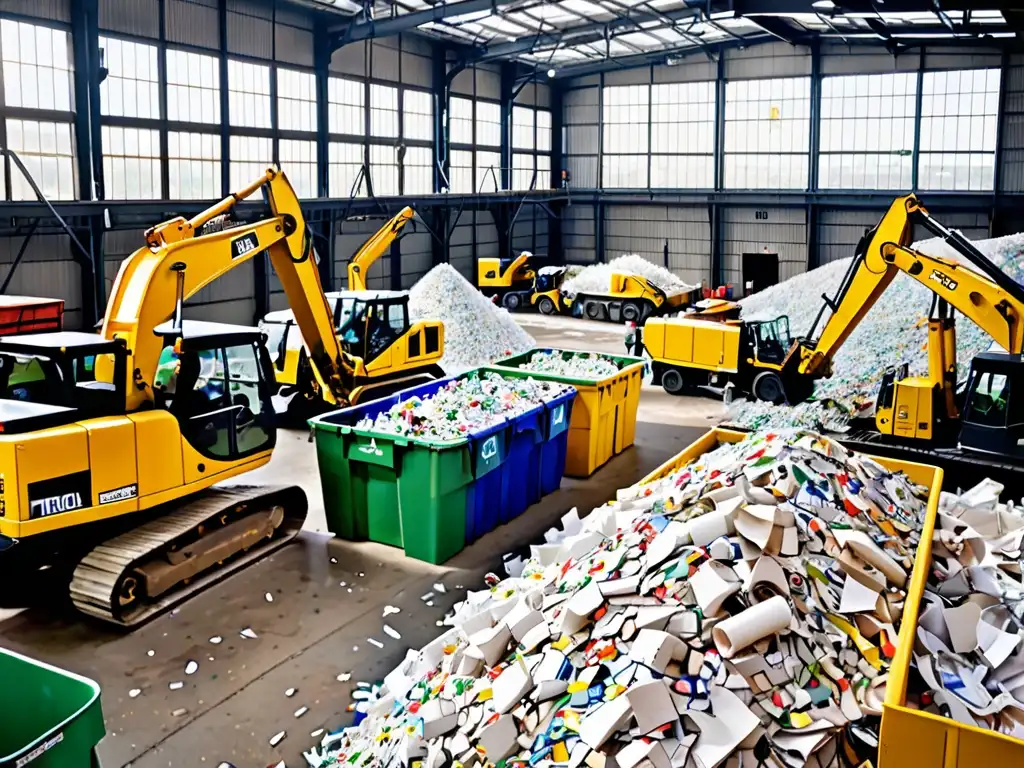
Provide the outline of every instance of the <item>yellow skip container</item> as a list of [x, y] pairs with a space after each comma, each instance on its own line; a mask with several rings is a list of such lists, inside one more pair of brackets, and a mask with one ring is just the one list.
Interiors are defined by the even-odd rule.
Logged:
[[[636, 419], [645, 362], [643, 358], [584, 351], [543, 348], [535, 348], [525, 353], [496, 361], [492, 370], [507, 375], [566, 383], [576, 387], [577, 394], [572, 410], [564, 475], [576, 477], [588, 477], [611, 458], [633, 445], [635, 437]], [[538, 353], [560, 353], [567, 359], [581, 352], [597, 356], [613, 363], [620, 369], [617, 373], [602, 379], [587, 379], [519, 369], [520, 365], [528, 362], [532, 355]]]

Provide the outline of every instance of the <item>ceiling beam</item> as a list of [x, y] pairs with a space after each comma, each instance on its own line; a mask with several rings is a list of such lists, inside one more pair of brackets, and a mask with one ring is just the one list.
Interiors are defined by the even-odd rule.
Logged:
[[332, 48], [337, 48], [349, 43], [367, 39], [391, 36], [414, 29], [424, 24], [458, 16], [486, 11], [493, 11], [497, 5], [497, 0], [456, 0], [455, 2], [439, 3], [429, 8], [400, 15], [395, 17], [378, 20], [364, 19], [333, 29], [335, 33], [332, 38]]
[[808, 42], [810, 36], [805, 32], [799, 31], [780, 17], [751, 15], [747, 18], [773, 36], [791, 45], [795, 45]]
[[[577, 77], [615, 70], [630, 69], [658, 64], [664, 64], [667, 58], [685, 58], [691, 56], [704, 56], [705, 49], [688, 45], [667, 48], [636, 55], [615, 57], [564, 66], [552, 64], [558, 79]], [[706, 48], [717, 54], [727, 50], [746, 48], [775, 40], [773, 36], [766, 34], [755, 34], [743, 38], [719, 41], [706, 44]]]
[[467, 63], [510, 57], [527, 53], [537, 49], [559, 45], [571, 45], [582, 44], [636, 31], [641, 23], [655, 21], [666, 21], [675, 22], [699, 17], [701, 12], [699, 8], [684, 7], [679, 9], [656, 13], [644, 11], [631, 12], [628, 16], [614, 18], [607, 21], [587, 23], [550, 32], [528, 35], [512, 41], [490, 45], [471, 55], [466, 59]]

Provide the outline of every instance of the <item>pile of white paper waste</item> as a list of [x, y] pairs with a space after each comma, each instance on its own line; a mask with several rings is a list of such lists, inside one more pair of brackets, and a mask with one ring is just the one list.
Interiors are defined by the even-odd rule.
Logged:
[[[908, 276], [899, 274], [838, 352], [833, 361], [833, 376], [815, 383], [815, 399], [820, 402], [803, 405], [797, 409], [740, 401], [734, 405], [730, 421], [749, 428], [793, 426], [831, 429], [844, 424], [849, 414], [869, 415], [886, 367], [909, 363], [911, 376], [927, 373], [927, 318], [934, 294]], [[823, 302], [822, 294], [833, 297], [851, 262], [851, 258], [839, 260], [793, 278], [742, 300], [743, 319], [767, 319], [787, 314], [793, 336], [809, 334]], [[1024, 233], [1005, 237], [975, 241], [974, 245], [1017, 281], [1024, 279]], [[965, 378], [972, 357], [990, 348], [991, 339], [972, 322], [959, 315], [956, 319], [959, 373]], [[927, 254], [949, 258], [958, 257], [942, 240], [931, 239], [915, 243], [912, 247]], [[828, 312], [816, 329], [819, 334]]]
[[357, 726], [329, 735], [306, 755], [310, 765], [403, 766], [422, 759], [423, 768], [462, 765], [664, 768], [730, 765], [830, 766], [841, 753], [854, 764], [876, 760], [879, 719], [889, 661], [894, 654], [906, 587], [925, 512], [924, 489], [812, 432], [755, 433], [740, 443], [725, 445], [649, 483], [629, 487], [581, 521], [573, 509], [526, 560], [506, 560], [509, 579], [489, 578], [489, 590], [469, 593], [446, 621], [452, 628], [419, 651], [410, 651], [370, 701], [359, 703], [365, 717]]
[[636, 254], [618, 256], [605, 264], [597, 264], [584, 267], [575, 275], [566, 279], [562, 286], [562, 292], [574, 295], [578, 293], [605, 293], [609, 290], [612, 273], [634, 274], [645, 277], [669, 295], [673, 295], [691, 290], [695, 286], [688, 284], [666, 269], [647, 260]]
[[488, 364], [501, 357], [526, 351], [536, 345], [534, 339], [520, 327], [506, 310], [495, 305], [481, 293], [449, 264], [439, 264], [432, 269], [410, 289], [409, 311], [412, 320], [437, 319], [444, 323], [445, 353], [440, 363], [446, 374], [453, 375], [475, 367]]
[[988, 479], [961, 495], [942, 493], [939, 515], [933, 537], [932, 564], [918, 619], [915, 665], [926, 688], [912, 685], [907, 697], [917, 708], [952, 718], [967, 725], [995, 730], [1024, 740], [1024, 586], [1021, 579], [1022, 540], [1024, 536], [1024, 514], [1012, 504], [998, 503], [1004, 486]]

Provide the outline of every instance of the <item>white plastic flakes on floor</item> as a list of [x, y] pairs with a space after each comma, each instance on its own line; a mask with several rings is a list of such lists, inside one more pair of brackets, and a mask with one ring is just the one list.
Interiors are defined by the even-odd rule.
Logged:
[[[927, 318], [934, 294], [909, 276], [899, 274], [835, 355], [832, 378], [819, 380], [815, 385], [815, 401], [793, 408], [740, 401], [733, 406], [730, 421], [749, 428], [793, 426], [832, 429], [845, 423], [849, 414], [871, 416], [880, 381], [886, 367], [909, 363], [911, 376], [927, 374]], [[830, 263], [741, 300], [744, 318], [764, 320], [788, 314], [791, 334], [795, 337], [809, 334], [817, 314], [823, 305], [822, 294], [833, 297], [853, 258], [849, 258]], [[974, 241], [974, 245], [1019, 283], [1024, 277], [1024, 233], [1004, 237]], [[957, 313], [956, 320], [958, 370], [961, 378], [966, 377], [972, 357], [991, 348], [991, 339], [971, 321]], [[926, 254], [954, 259], [958, 255], [941, 240], [932, 239], [915, 243], [912, 247]], [[815, 331], [820, 333], [827, 314]]]
[[562, 291], [569, 294], [586, 293], [605, 293], [609, 290], [611, 274], [615, 273], [636, 274], [646, 278], [670, 295], [691, 290], [694, 286], [685, 282], [666, 269], [651, 262], [636, 254], [618, 256], [605, 264], [597, 264], [584, 267], [574, 276], [567, 278], [562, 285]]
[[449, 264], [440, 264], [432, 269], [411, 288], [409, 305], [411, 320], [437, 319], [444, 323], [445, 353], [440, 364], [447, 375], [454, 375], [475, 367], [486, 365], [503, 356], [522, 353], [535, 346], [535, 340], [520, 327], [506, 310], [496, 306]]
[[819, 435], [805, 431], [754, 434], [740, 443], [722, 446], [652, 482], [620, 490], [617, 497], [581, 520], [572, 509], [525, 560], [507, 556], [508, 578], [486, 577], [489, 589], [468, 593], [446, 620], [450, 629], [418, 652], [413, 650], [357, 708], [364, 717], [359, 724], [327, 736], [306, 757], [312, 767], [353, 763], [374, 768], [420, 762], [426, 768], [459, 763], [466, 768], [544, 766], [645, 768], [734, 765], [831, 766], [841, 754], [853, 764], [875, 764], [882, 700], [909, 577], [926, 509], [924, 489]]

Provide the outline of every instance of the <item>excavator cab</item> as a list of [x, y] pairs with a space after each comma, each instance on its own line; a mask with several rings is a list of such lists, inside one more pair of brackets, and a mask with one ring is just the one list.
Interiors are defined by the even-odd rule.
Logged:
[[750, 337], [754, 346], [755, 358], [758, 362], [774, 364], [782, 364], [792, 343], [790, 333], [788, 316], [781, 316], [771, 321], [758, 321], [748, 322], [746, 326], [750, 333]]
[[258, 329], [225, 324], [186, 320], [178, 327], [169, 321], [154, 329], [164, 342], [154, 386], [159, 395], [157, 404], [170, 412], [180, 424], [182, 437], [201, 455], [217, 461], [233, 461], [273, 447], [276, 441], [270, 383], [274, 381], [272, 364], [265, 345], [265, 337]]
[[366, 363], [370, 363], [386, 350], [409, 329], [408, 294], [403, 292], [381, 291], [364, 291], [345, 295], [339, 300], [336, 311], [337, 329], [345, 351], [352, 356], [360, 358]]
[[967, 385], [959, 441], [960, 447], [966, 450], [1024, 458], [1024, 361], [1023, 356], [989, 352], [978, 355], [973, 359]]

